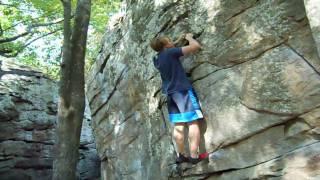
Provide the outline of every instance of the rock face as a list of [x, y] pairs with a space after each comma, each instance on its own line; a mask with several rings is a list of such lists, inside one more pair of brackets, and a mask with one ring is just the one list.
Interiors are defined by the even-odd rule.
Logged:
[[[127, 0], [121, 14], [110, 25], [102, 42], [102, 47], [87, 83], [87, 94], [92, 115], [92, 124], [101, 161], [102, 179], [196, 179], [201, 178], [218, 179], [320, 179], [320, 173], [320, 61], [314, 37], [319, 35], [312, 33], [306, 13], [303, 0], [244, 0], [167, 0], [157, 1], [147, 0], [139, 1]], [[202, 141], [200, 152], [206, 151], [210, 153], [209, 161], [191, 167], [174, 165], [175, 147], [171, 139], [172, 124], [168, 123], [164, 96], [160, 92], [161, 79], [152, 62], [152, 58], [155, 54], [147, 43], [154, 37], [160, 34], [175, 38], [186, 32], [192, 32], [202, 44], [203, 49], [195, 55], [183, 58], [182, 61], [200, 99], [206, 119], [202, 123]]]
[[[51, 179], [52, 173], [53, 151], [52, 153], [55, 136], [55, 126], [57, 110], [58, 91], [56, 83], [46, 77], [40, 72], [31, 68], [19, 65], [7, 60], [0, 60], [0, 133], [0, 180], [14, 180], [23, 179], [42, 180]], [[78, 170], [80, 179], [94, 179], [99, 177], [99, 166], [100, 162], [97, 155], [89, 122], [91, 120], [88, 115], [84, 122], [81, 140], [80, 153], [80, 161], [78, 165]]]
[[313, 34], [313, 37], [316, 43], [318, 51], [319, 57], [320, 55], [320, 0], [304, 0], [307, 14], [309, 21], [310, 26]]

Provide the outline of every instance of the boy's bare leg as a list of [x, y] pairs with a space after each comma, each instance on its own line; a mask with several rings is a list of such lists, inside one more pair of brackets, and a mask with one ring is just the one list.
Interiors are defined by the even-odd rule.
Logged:
[[189, 131], [189, 140], [190, 148], [189, 146], [190, 152], [190, 156], [193, 158], [198, 158], [198, 150], [200, 142], [200, 132], [199, 121], [198, 120], [188, 123]]
[[182, 123], [175, 123], [174, 127], [173, 136], [175, 140], [177, 146], [178, 152], [179, 153], [184, 154], [184, 125], [186, 124]]

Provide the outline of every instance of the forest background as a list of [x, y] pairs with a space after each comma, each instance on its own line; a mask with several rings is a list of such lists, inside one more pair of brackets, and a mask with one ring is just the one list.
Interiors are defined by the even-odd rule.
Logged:
[[[63, 34], [63, 7], [60, 0], [51, 0], [47, 1], [39, 0], [0, 0], [0, 56], [8, 58], [14, 58], [16, 61], [26, 65], [40, 69], [51, 78], [57, 80], [59, 79], [59, 75], [62, 52]], [[94, 0], [92, 3], [90, 23], [89, 25], [87, 46], [85, 64], [85, 72], [88, 72], [99, 50], [100, 40], [102, 37], [106, 27], [106, 25], [112, 15], [119, 12], [121, 0]], [[73, 6], [72, 12], [75, 12], [75, 0], [72, 0]]]

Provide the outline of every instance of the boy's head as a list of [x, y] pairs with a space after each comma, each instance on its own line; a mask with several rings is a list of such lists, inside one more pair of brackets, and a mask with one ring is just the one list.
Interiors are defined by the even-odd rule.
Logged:
[[169, 39], [171, 38], [166, 37], [162, 36], [164, 37], [157, 37], [151, 40], [150, 45], [152, 48], [154, 50], [158, 52], [162, 51], [165, 48], [169, 48], [174, 47], [174, 43]]

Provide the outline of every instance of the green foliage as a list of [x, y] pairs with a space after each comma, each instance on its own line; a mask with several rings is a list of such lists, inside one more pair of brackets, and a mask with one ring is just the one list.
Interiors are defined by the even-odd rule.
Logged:
[[108, 22], [110, 16], [116, 12], [117, 12], [120, 6], [120, 0], [95, 0], [94, 2], [93, 0], [91, 16], [90, 25], [93, 26], [94, 30], [100, 33], [103, 33], [105, 30], [106, 23]]
[[[9, 1], [0, 1], [0, 28], [1, 26], [0, 41], [0, 55], [10, 57], [14, 57], [18, 54], [30, 44], [51, 32], [62, 28], [61, 23], [53, 23], [56, 19], [63, 18], [60, 12], [62, 7], [58, 0], [44, 1], [40, 7], [40, 0], [33, 1], [29, 0], [11, 0]], [[48, 5], [46, 6], [51, 7], [43, 11], [43, 4]], [[47, 24], [52, 22], [50, 26], [46, 26], [43, 24]], [[55, 5], [57, 4], [61, 6]]]
[[50, 64], [46, 63], [44, 63], [40, 60], [39, 60], [37, 55], [36, 52], [31, 49], [28, 48], [24, 54], [26, 56], [23, 56], [19, 58], [17, 58], [17, 61], [21, 62], [21, 63], [26, 65], [40, 70], [50, 78], [57, 81], [59, 80], [60, 68], [59, 64], [55, 63]]
[[[42, 0], [2, 0], [0, 3], [0, 40], [3, 39], [13, 37], [25, 32], [29, 32], [28, 34], [10, 42], [0, 43], [0, 56], [5, 52], [9, 52], [9, 55], [14, 56], [19, 61], [25, 64], [42, 69], [51, 77], [55, 79], [59, 79], [59, 66], [61, 58], [61, 48], [63, 39], [62, 32], [63, 22], [61, 21], [63, 16], [63, 7], [60, 0], [50, 0], [46, 1]], [[89, 69], [98, 53], [101, 39], [105, 30], [106, 25], [110, 17], [113, 13], [117, 12], [120, 6], [120, 0], [92, 0], [92, 5], [87, 48], [86, 53], [86, 70]], [[76, 5], [77, 0], [72, 0], [73, 12]], [[43, 26], [43, 24], [53, 23], [48, 26]], [[41, 26], [34, 27], [34, 25], [42, 24]]]
[[90, 68], [91, 66], [94, 62], [95, 58], [98, 54], [100, 43], [103, 35], [106, 29], [107, 22], [108, 22], [110, 17], [119, 10], [121, 2], [121, 0], [95, 0], [92, 5], [90, 23], [89, 30], [87, 47], [86, 56], [86, 73]]
[[33, 7], [38, 11], [40, 12], [37, 12], [43, 14], [47, 14], [49, 15], [53, 12], [62, 12], [63, 8], [60, 0], [49, 0], [45, 1], [41, 0], [25, 0], [25, 2], [29, 3]]

